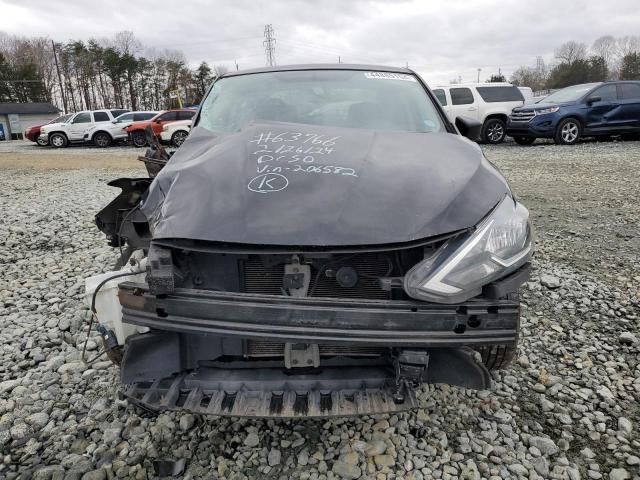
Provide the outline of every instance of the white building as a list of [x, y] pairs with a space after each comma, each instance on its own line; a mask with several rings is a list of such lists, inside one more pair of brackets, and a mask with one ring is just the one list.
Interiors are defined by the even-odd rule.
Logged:
[[50, 103], [0, 103], [0, 140], [18, 139], [21, 138], [27, 128], [37, 125], [45, 124], [60, 115], [60, 110]]

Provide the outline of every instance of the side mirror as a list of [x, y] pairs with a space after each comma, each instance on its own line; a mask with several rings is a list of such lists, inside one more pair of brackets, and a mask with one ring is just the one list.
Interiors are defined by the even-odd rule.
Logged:
[[153, 122], [158, 124], [162, 123], [162, 120], [161, 119], [157, 119]]
[[114, 120], [111, 121], [112, 124], [114, 124], [118, 123], [118, 121], [114, 119]]
[[479, 140], [482, 128], [482, 123], [474, 119], [464, 116], [460, 116], [455, 118], [455, 125], [458, 129], [462, 135], [473, 141], [477, 141]]
[[602, 98], [599, 96], [589, 96], [586, 101], [587, 105], [591, 105], [594, 103], [602, 101]]

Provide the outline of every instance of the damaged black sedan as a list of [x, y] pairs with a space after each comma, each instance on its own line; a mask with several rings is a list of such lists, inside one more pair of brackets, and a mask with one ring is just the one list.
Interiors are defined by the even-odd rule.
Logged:
[[534, 237], [526, 208], [516, 201], [505, 180], [470, 139], [479, 133], [479, 124], [461, 117], [451, 124], [427, 86], [411, 70], [368, 66], [327, 65], [281, 67], [226, 74], [213, 84], [194, 119], [191, 135], [153, 178], [127, 178], [111, 182], [123, 191], [95, 220], [112, 245], [122, 248], [124, 269], [100, 295], [111, 295], [121, 309], [107, 309], [109, 298], [98, 299], [97, 316], [111, 356], [120, 363], [123, 393], [134, 405], [156, 411], [181, 409], [218, 415], [279, 417], [354, 415], [397, 411], [416, 407], [415, 389], [422, 383], [445, 383], [479, 389], [490, 386], [489, 370], [507, 366], [515, 353], [519, 328], [519, 288], [527, 279]]

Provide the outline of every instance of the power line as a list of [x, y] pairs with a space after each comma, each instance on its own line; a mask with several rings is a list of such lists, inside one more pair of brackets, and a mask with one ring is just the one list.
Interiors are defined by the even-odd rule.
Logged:
[[273, 29], [272, 24], [267, 24], [269, 25], [265, 25], [264, 35], [265, 39], [263, 43], [265, 47], [265, 51], [267, 60], [267, 65], [272, 66], [276, 65], [275, 54], [275, 45], [276, 41]]

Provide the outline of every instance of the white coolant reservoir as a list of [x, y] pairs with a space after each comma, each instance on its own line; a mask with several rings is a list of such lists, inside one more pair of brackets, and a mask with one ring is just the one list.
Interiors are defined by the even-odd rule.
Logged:
[[93, 276], [85, 279], [85, 300], [90, 309], [94, 292], [100, 283], [113, 276], [130, 271], [132, 275], [117, 277], [103, 285], [96, 296], [95, 307], [98, 322], [115, 333], [119, 345], [123, 345], [128, 336], [137, 333], [143, 333], [148, 331], [148, 327], [140, 327], [122, 323], [122, 311], [118, 296], [118, 284], [127, 281], [145, 283], [146, 257], [142, 258], [143, 252], [137, 251], [132, 256], [136, 261], [135, 265], [126, 264], [122, 269]]

